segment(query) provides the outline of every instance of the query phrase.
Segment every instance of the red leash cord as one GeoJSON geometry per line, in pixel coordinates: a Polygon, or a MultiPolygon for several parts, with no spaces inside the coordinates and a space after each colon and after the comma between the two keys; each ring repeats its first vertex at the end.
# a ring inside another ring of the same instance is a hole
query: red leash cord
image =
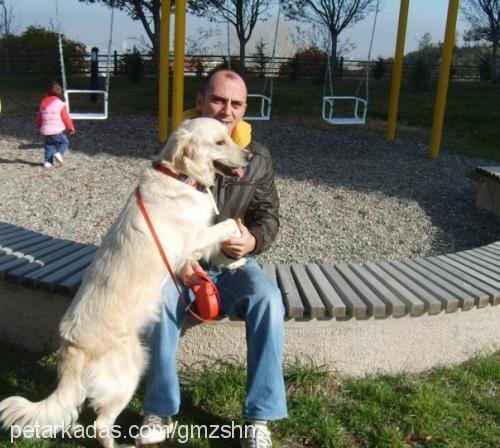
{"type": "MultiPolygon", "coordinates": [[[[139,208],[144,218],[163,261],[174,283],[178,293],[181,297],[188,312],[197,319],[203,322],[207,322],[213,319],[205,319],[200,316],[191,309],[192,304],[186,305],[183,297],[183,293],[180,288],[175,275],[172,270],[169,262],[161,243],[155,230],[153,224],[145,207],[145,205],[140,192],[140,187],[138,186],[135,191],[136,201],[139,208]]],[[[203,278],[206,279],[208,277],[203,272],[203,278]]]]}

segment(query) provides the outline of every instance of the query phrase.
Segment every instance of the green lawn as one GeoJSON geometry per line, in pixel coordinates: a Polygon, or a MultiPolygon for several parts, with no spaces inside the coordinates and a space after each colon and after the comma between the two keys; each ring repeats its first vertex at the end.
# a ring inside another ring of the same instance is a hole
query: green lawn
{"type": "MultiPolygon", "coordinates": [[[[464,82],[451,82],[449,90],[442,143],[442,147],[449,151],[493,159],[500,160],[500,84],[464,82]]],[[[306,122],[312,126],[326,126],[320,119],[323,84],[308,80],[292,81],[284,80],[275,80],[274,87],[272,119],[306,122]]],[[[397,135],[417,135],[426,142],[430,140],[436,85],[432,84],[427,92],[414,92],[406,80],[402,86],[399,109],[399,124],[397,135]]],[[[147,79],[138,84],[132,84],[124,79],[112,79],[110,91],[110,113],[156,113],[157,99],[154,79],[147,79]]],[[[2,114],[17,113],[35,113],[44,88],[44,82],[36,77],[13,78],[3,77],[0,81],[0,96],[2,100],[2,114]]],[[[384,134],[388,107],[390,84],[388,79],[371,81],[370,86],[369,126],[384,134]]],[[[194,96],[202,84],[202,80],[192,77],[187,77],[185,87],[185,107],[194,106],[194,96]]],[[[336,83],[334,94],[354,94],[359,82],[342,80],[336,83]]],[[[263,87],[263,79],[251,78],[249,82],[249,92],[260,93],[263,87]]],[[[84,79],[69,80],[69,88],[88,88],[88,80],[84,79]]]]}
{"type": "MultiPolygon", "coordinates": [[[[272,423],[275,445],[285,447],[423,447],[492,448],[500,446],[500,353],[479,357],[455,368],[440,368],[421,374],[373,375],[358,379],[345,377],[303,364],[288,365],[285,371],[290,418],[272,423]]],[[[245,392],[245,369],[242,364],[226,358],[183,370],[181,374],[182,410],[177,419],[180,425],[223,425],[240,424],[240,411],[245,392]]],[[[56,380],[55,355],[42,356],[31,354],[4,344],[0,348],[0,399],[13,394],[20,394],[34,400],[42,399],[53,389],[56,380]]],[[[94,440],[17,440],[11,445],[9,433],[4,431],[0,435],[0,446],[15,446],[20,448],[57,446],[62,448],[93,447],[98,446],[94,440]]],[[[234,441],[225,439],[189,438],[179,425],[178,439],[170,441],[166,446],[209,447],[223,447],[240,446],[234,441]]],[[[142,390],[139,391],[117,421],[123,430],[141,422],[142,390]]],[[[95,416],[87,409],[80,417],[81,424],[91,425],[95,416]]]]}

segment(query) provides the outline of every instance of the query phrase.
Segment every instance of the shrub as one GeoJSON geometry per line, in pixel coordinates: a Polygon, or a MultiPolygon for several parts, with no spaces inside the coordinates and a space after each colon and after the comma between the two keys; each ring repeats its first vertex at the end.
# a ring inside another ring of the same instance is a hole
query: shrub
{"type": "Polygon", "coordinates": [[[133,51],[129,51],[122,56],[121,64],[121,70],[130,81],[134,83],[138,83],[142,78],[144,74],[144,62],[141,55],[139,51],[134,47],[133,51]]]}

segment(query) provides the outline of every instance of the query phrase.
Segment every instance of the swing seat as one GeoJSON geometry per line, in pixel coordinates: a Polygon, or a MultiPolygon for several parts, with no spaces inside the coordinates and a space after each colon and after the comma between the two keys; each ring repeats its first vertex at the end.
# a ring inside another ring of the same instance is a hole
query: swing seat
{"type": "Polygon", "coordinates": [[[368,101],[362,98],[354,96],[323,96],[322,115],[323,120],[331,124],[338,125],[345,125],[366,124],[366,117],[368,101]],[[339,101],[349,101],[354,102],[354,112],[353,116],[345,117],[334,115],[335,109],[335,102],[339,101]]]}
{"type": "Polygon", "coordinates": [[[259,94],[248,94],[247,97],[248,99],[252,98],[256,98],[261,100],[260,107],[260,115],[245,115],[244,119],[247,121],[270,120],[271,106],[271,98],[265,95],[259,94]]]}
{"type": "Polygon", "coordinates": [[[87,89],[83,90],[73,89],[67,89],[64,94],[69,114],[72,120],[103,120],[108,118],[108,92],[104,90],[95,90],[87,89]],[[71,113],[70,107],[69,94],[92,94],[103,95],[103,104],[104,108],[102,112],[85,112],[71,113]]]}

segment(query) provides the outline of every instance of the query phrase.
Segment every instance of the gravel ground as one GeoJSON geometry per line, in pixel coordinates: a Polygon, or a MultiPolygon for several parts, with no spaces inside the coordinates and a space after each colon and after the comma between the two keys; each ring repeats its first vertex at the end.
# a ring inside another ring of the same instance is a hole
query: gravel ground
{"type": "MultiPolygon", "coordinates": [[[[379,134],[364,128],[314,128],[282,122],[254,123],[254,136],[272,151],[281,203],[282,226],[279,236],[272,249],[259,257],[261,261],[286,262],[343,262],[378,261],[445,253],[472,248],[498,240],[500,233],[500,222],[494,215],[474,209],[476,189],[473,167],[489,162],[445,153],[437,160],[427,158],[427,142],[406,139],[390,144],[379,134]]],[[[148,116],[114,116],[103,122],[77,122],[77,133],[70,137],[70,151],[63,166],[45,170],[41,165],[43,154],[41,139],[35,132],[33,116],[0,116],[0,220],[59,237],[97,245],[117,215],[151,157],[158,149],[155,118],[148,116]]]]}

